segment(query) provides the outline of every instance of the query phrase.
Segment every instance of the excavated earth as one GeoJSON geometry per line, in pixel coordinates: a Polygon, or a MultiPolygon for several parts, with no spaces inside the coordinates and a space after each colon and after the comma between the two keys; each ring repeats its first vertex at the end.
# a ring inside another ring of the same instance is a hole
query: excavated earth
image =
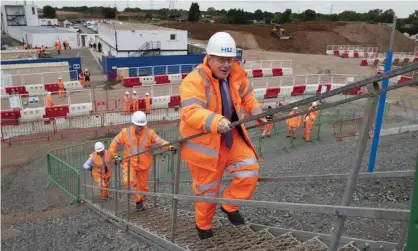
{"type": "MultiPolygon", "coordinates": [[[[222,31],[233,31],[231,35],[236,39],[237,43],[245,49],[255,49],[258,47],[263,50],[300,53],[313,54],[324,54],[326,49],[327,45],[360,45],[374,47],[379,47],[379,51],[385,51],[388,49],[391,32],[391,28],[385,25],[358,23],[332,22],[320,20],[322,21],[302,21],[283,25],[287,34],[293,36],[293,40],[280,40],[280,38],[269,36],[273,26],[265,25],[241,25],[219,24],[195,23],[165,23],[160,26],[178,29],[187,30],[190,38],[198,40],[208,40],[215,32],[222,31]],[[254,39],[257,43],[255,46],[254,39]]],[[[395,38],[394,51],[403,52],[414,52],[414,47],[418,44],[403,35],[397,31],[395,38]]]]}

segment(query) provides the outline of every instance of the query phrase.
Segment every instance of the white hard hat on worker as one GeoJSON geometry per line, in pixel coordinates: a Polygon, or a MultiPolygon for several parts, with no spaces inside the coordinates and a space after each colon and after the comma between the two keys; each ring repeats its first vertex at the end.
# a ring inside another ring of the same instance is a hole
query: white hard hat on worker
{"type": "Polygon", "coordinates": [[[206,50],[208,57],[208,63],[209,67],[214,75],[219,79],[223,79],[227,78],[231,71],[232,67],[232,62],[236,56],[236,44],[234,40],[230,34],[226,32],[217,32],[209,39],[208,44],[206,50]]]}
{"type": "Polygon", "coordinates": [[[96,142],[94,146],[94,150],[99,153],[100,152],[102,152],[105,148],[104,144],[101,142],[96,142]]]}
{"type": "Polygon", "coordinates": [[[136,133],[140,133],[144,128],[147,124],[147,120],[146,115],[144,112],[140,111],[137,111],[132,115],[131,120],[132,122],[135,126],[135,131],[136,133]]]}

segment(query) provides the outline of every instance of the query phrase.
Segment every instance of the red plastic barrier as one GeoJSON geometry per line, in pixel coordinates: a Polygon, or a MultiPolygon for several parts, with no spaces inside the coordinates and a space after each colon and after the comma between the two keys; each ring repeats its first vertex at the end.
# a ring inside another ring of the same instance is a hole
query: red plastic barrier
{"type": "Polygon", "coordinates": [[[141,84],[140,79],[139,81],[139,77],[128,77],[123,79],[123,83],[125,87],[129,87],[140,86],[141,84]]]}
{"type": "Polygon", "coordinates": [[[180,96],[178,95],[176,96],[172,96],[170,97],[170,101],[168,105],[169,108],[172,108],[176,106],[180,106],[181,102],[180,96]]]}
{"type": "Polygon", "coordinates": [[[190,73],[182,73],[182,79],[183,79],[190,73]]]}
{"type": "Polygon", "coordinates": [[[354,52],[354,58],[359,58],[359,53],[358,52],[354,52]]]}
{"type": "Polygon", "coordinates": [[[355,88],[353,89],[348,91],[344,94],[353,95],[357,95],[361,90],[361,88],[355,88]]]}
{"type": "Polygon", "coordinates": [[[13,90],[17,95],[17,93],[20,94],[28,94],[28,93],[25,86],[14,86],[10,87],[5,87],[5,90],[7,94],[11,95],[13,90]]]}
{"type": "Polygon", "coordinates": [[[317,89],[316,94],[320,94],[322,89],[322,86],[326,87],[324,86],[326,85],[320,84],[319,84],[317,89]]]}
{"type": "Polygon", "coordinates": [[[167,75],[161,75],[157,76],[154,76],[154,77],[156,84],[169,84],[170,82],[170,81],[167,75]]]}
{"type": "Polygon", "coordinates": [[[58,87],[57,83],[46,83],[48,84],[44,84],[44,87],[46,91],[54,92],[58,92],[58,87]]]}
{"type": "Polygon", "coordinates": [[[306,87],[306,85],[295,85],[293,88],[293,90],[291,94],[291,96],[299,96],[304,94],[306,87]]]}
{"type": "Polygon", "coordinates": [[[362,59],[360,65],[361,66],[368,66],[368,64],[367,59],[362,59]]]}
{"type": "Polygon", "coordinates": [[[343,58],[348,58],[349,57],[348,52],[344,52],[341,56],[343,58]]]}
{"type": "Polygon", "coordinates": [[[20,110],[18,109],[12,109],[14,110],[9,110],[1,111],[1,125],[15,125],[19,124],[19,120],[18,120],[21,116],[20,110]]]}
{"type": "Polygon", "coordinates": [[[66,117],[69,112],[69,107],[68,105],[65,105],[61,106],[56,106],[49,108],[45,108],[45,115],[42,117],[47,118],[65,117],[66,117]]]}
{"type": "Polygon", "coordinates": [[[412,77],[405,76],[401,76],[397,83],[400,83],[405,82],[413,79],[412,78],[412,77]]]}
{"type": "Polygon", "coordinates": [[[273,68],[272,70],[273,76],[283,76],[283,72],[281,68],[273,68]]]}
{"type": "Polygon", "coordinates": [[[266,93],[264,97],[266,99],[273,98],[277,98],[279,93],[280,93],[280,88],[267,88],[266,93]]]}
{"type": "Polygon", "coordinates": [[[409,63],[409,58],[404,58],[404,63],[409,63]]]}
{"type": "Polygon", "coordinates": [[[253,76],[255,78],[263,77],[262,69],[255,69],[257,70],[252,70],[253,76]]]}
{"type": "Polygon", "coordinates": [[[418,62],[418,58],[414,58],[413,62],[416,63],[414,62],[418,62]]]}
{"type": "Polygon", "coordinates": [[[335,55],[333,56],[339,56],[339,50],[334,50],[333,54],[335,55]]]}

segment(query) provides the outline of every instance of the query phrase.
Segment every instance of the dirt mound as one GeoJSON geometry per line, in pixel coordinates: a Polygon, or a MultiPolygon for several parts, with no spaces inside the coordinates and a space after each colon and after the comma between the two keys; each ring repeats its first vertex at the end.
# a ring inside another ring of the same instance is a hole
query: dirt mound
{"type": "MultiPolygon", "coordinates": [[[[167,23],[161,24],[161,26],[179,29],[188,30],[190,38],[201,40],[208,40],[215,32],[222,31],[229,31],[234,38],[237,39],[237,43],[245,48],[250,49],[257,44],[259,48],[264,50],[316,54],[324,54],[326,49],[327,45],[337,44],[346,45],[359,45],[379,47],[380,51],[387,50],[390,38],[390,27],[381,25],[371,24],[319,21],[308,21],[306,22],[297,22],[283,25],[287,34],[293,36],[293,40],[281,40],[270,35],[273,26],[265,25],[241,25],[219,24],[191,23],[167,23]]],[[[405,37],[401,33],[397,32],[395,39],[395,51],[413,51],[415,42],[405,37]]]]}
{"type": "MultiPolygon", "coordinates": [[[[354,23],[343,26],[336,27],[332,30],[339,35],[349,40],[350,42],[360,44],[365,46],[378,47],[380,52],[388,51],[389,47],[392,28],[386,25],[369,24],[361,23],[354,23]]],[[[394,47],[394,52],[412,52],[417,44],[412,40],[402,34],[397,30],[395,34],[394,47]]]]}

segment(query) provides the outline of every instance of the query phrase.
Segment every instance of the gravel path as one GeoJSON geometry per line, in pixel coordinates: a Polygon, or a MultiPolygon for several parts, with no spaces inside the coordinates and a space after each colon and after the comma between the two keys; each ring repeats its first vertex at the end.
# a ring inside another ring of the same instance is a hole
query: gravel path
{"type": "MultiPolygon", "coordinates": [[[[278,155],[267,155],[262,165],[261,176],[266,177],[275,177],[287,175],[296,175],[345,173],[349,170],[355,146],[354,140],[337,143],[319,143],[315,145],[306,145],[278,155]]],[[[332,180],[330,181],[297,182],[259,183],[255,192],[253,199],[259,200],[319,204],[339,204],[345,187],[346,180],[332,180]]],[[[394,208],[408,209],[411,205],[409,200],[413,183],[413,178],[392,178],[387,179],[359,180],[353,199],[352,205],[367,207],[394,208]]],[[[261,224],[286,228],[316,232],[329,233],[333,226],[334,218],[329,216],[289,211],[249,208],[242,208],[242,212],[248,221],[261,224]]],[[[379,171],[410,170],[415,168],[417,153],[417,137],[411,133],[405,133],[400,135],[382,137],[375,170],[379,171]]],[[[400,232],[400,223],[396,222],[356,218],[348,218],[344,235],[352,237],[396,242],[400,232]]],[[[190,184],[181,184],[180,193],[185,194],[192,194],[190,184]]],[[[179,208],[194,211],[193,203],[181,202],[179,208]]],[[[362,172],[367,171],[368,151],[365,155],[362,167],[362,172]]],[[[165,185],[158,190],[169,192],[172,187],[165,185]]],[[[164,205],[168,205],[172,202],[160,200],[164,205]]],[[[216,213],[220,216],[224,216],[219,209],[216,213]]]]}

